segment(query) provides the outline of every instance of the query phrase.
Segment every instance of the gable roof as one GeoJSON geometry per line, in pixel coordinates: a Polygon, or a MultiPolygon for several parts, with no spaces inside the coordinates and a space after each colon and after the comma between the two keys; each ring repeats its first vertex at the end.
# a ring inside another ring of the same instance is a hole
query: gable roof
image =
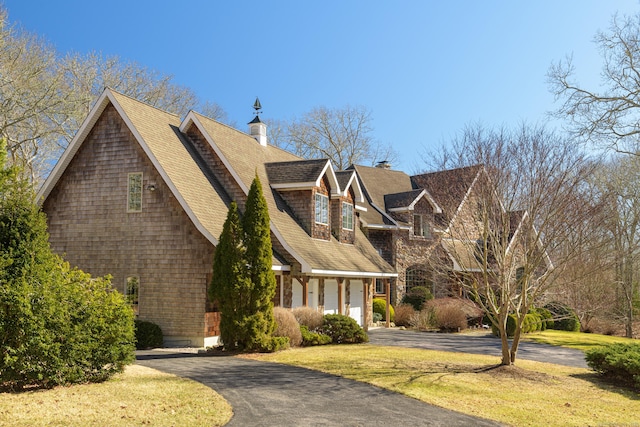
{"type": "Polygon", "coordinates": [[[38,200],[40,204],[51,192],[104,110],[109,104],[113,105],[139,144],[197,229],[215,246],[223,226],[218,213],[227,211],[227,205],[223,195],[218,191],[188,150],[183,137],[177,129],[181,122],[177,116],[160,110],[109,89],[105,89],[78,131],[38,193],[38,200]]]}
{"type": "MultiPolygon", "coordinates": [[[[357,204],[363,203],[365,199],[364,194],[357,178],[357,175],[354,170],[348,170],[342,171],[335,172],[337,180],[341,190],[342,196],[346,197],[348,193],[350,188],[352,188],[354,192],[355,198],[354,202],[357,204]]],[[[365,206],[358,206],[358,208],[362,210],[366,210],[365,206]]]]}
{"type": "Polygon", "coordinates": [[[411,181],[414,188],[422,189],[426,189],[438,203],[442,210],[442,214],[439,218],[441,226],[447,227],[454,218],[470,191],[480,172],[485,169],[481,164],[471,166],[417,175],[411,176],[411,181]]]}
{"type": "Polygon", "coordinates": [[[361,219],[369,226],[385,226],[387,225],[398,226],[397,222],[390,217],[386,212],[385,205],[385,195],[390,194],[407,192],[413,190],[410,178],[405,172],[381,168],[358,165],[352,165],[348,168],[355,170],[358,176],[359,182],[365,196],[372,208],[360,214],[361,219]]]}
{"type": "Polygon", "coordinates": [[[318,187],[321,185],[321,180],[325,175],[329,180],[331,188],[333,194],[339,194],[340,190],[336,176],[331,166],[331,162],[327,159],[317,159],[313,160],[303,160],[283,162],[272,162],[265,165],[270,184],[272,188],[282,190],[294,190],[318,187]]]}
{"type": "MultiPolygon", "coordinates": [[[[312,239],[298,222],[276,189],[267,186],[270,182],[269,170],[276,164],[276,180],[283,180],[277,164],[283,161],[301,165],[300,170],[314,170],[313,175],[321,162],[307,161],[272,145],[262,146],[251,136],[192,111],[179,127],[184,132],[192,125],[196,126],[230,173],[246,194],[256,174],[263,184],[263,190],[269,211],[272,232],[279,242],[292,257],[301,264],[301,273],[314,274],[329,274],[351,276],[367,274],[373,277],[396,276],[395,270],[381,257],[361,231],[356,227],[355,245],[343,244],[332,237],[329,241],[312,239]]],[[[325,170],[325,174],[334,174],[329,162],[329,167],[325,170]]],[[[306,179],[309,175],[302,173],[300,179],[306,179]]]]}

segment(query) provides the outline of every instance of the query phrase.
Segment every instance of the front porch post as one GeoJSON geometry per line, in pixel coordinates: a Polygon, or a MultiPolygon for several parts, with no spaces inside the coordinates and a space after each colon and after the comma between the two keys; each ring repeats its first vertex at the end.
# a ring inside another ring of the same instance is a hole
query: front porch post
{"type": "Polygon", "coordinates": [[[343,281],[344,279],[340,277],[337,278],[338,292],[338,314],[343,314],[343,281]]]}
{"type": "Polygon", "coordinates": [[[309,282],[307,276],[302,275],[304,276],[301,276],[300,281],[302,285],[302,304],[304,307],[308,307],[308,284],[309,282]]]}
{"type": "Polygon", "coordinates": [[[386,327],[390,329],[390,280],[388,279],[384,279],[385,288],[386,300],[386,327]]]}
{"type": "Polygon", "coordinates": [[[368,331],[369,321],[369,311],[370,295],[369,290],[372,279],[368,278],[364,278],[363,281],[364,306],[363,309],[364,310],[363,317],[363,327],[366,333],[368,331]]]}

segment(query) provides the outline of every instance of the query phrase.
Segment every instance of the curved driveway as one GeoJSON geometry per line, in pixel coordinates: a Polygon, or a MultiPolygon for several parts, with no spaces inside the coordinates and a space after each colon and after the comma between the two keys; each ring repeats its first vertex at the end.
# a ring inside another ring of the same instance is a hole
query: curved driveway
{"type": "MultiPolygon", "coordinates": [[[[377,328],[369,330],[370,343],[377,345],[400,346],[404,347],[467,353],[501,356],[501,340],[489,333],[485,334],[448,334],[419,332],[407,330],[377,328]]],[[[518,347],[517,359],[524,359],[583,368],[587,368],[584,353],[578,350],[525,341],[521,341],[518,347]]]]}
{"type": "MultiPolygon", "coordinates": [[[[137,352],[138,364],[198,381],[212,388],[222,395],[233,407],[235,414],[227,426],[377,426],[400,425],[404,427],[415,426],[496,426],[501,424],[465,415],[423,403],[414,399],[370,385],[323,373],[293,366],[225,356],[198,355],[191,353],[172,353],[165,350],[137,352]]],[[[377,344],[494,355],[500,356],[500,340],[489,335],[436,334],[380,328],[369,331],[370,343],[377,344]]],[[[520,345],[519,358],[573,366],[586,367],[583,352],[527,342],[520,345]]]]}

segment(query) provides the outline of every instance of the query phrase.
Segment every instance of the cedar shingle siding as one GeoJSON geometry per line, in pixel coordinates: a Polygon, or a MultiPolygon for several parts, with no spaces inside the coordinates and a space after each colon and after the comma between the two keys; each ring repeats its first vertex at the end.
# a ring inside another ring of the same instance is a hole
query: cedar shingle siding
{"type": "MultiPolygon", "coordinates": [[[[194,226],[153,166],[112,105],[108,106],[43,204],[43,209],[48,215],[50,239],[54,251],[65,255],[73,264],[95,276],[111,274],[113,286],[123,293],[126,277],[135,275],[140,278],[139,301],[139,317],[160,324],[168,343],[175,337],[183,344],[200,345],[205,327],[206,287],[210,280],[214,247],[194,226]],[[131,172],[143,172],[143,190],[142,213],[127,213],[127,175],[131,172]],[[149,184],[155,184],[155,192],[147,189],[149,184]]],[[[226,212],[220,212],[223,219],[226,212]]]]}

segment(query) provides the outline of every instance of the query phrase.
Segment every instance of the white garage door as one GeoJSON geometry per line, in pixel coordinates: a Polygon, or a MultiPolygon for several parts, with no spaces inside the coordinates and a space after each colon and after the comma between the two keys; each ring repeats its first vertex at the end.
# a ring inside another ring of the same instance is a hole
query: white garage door
{"type": "Polygon", "coordinates": [[[357,323],[361,326],[363,326],[364,303],[363,282],[360,280],[350,280],[350,303],[349,316],[355,319],[357,323]]]}
{"type": "Polygon", "coordinates": [[[324,280],[324,314],[338,314],[338,286],[336,280],[324,280]]]}

